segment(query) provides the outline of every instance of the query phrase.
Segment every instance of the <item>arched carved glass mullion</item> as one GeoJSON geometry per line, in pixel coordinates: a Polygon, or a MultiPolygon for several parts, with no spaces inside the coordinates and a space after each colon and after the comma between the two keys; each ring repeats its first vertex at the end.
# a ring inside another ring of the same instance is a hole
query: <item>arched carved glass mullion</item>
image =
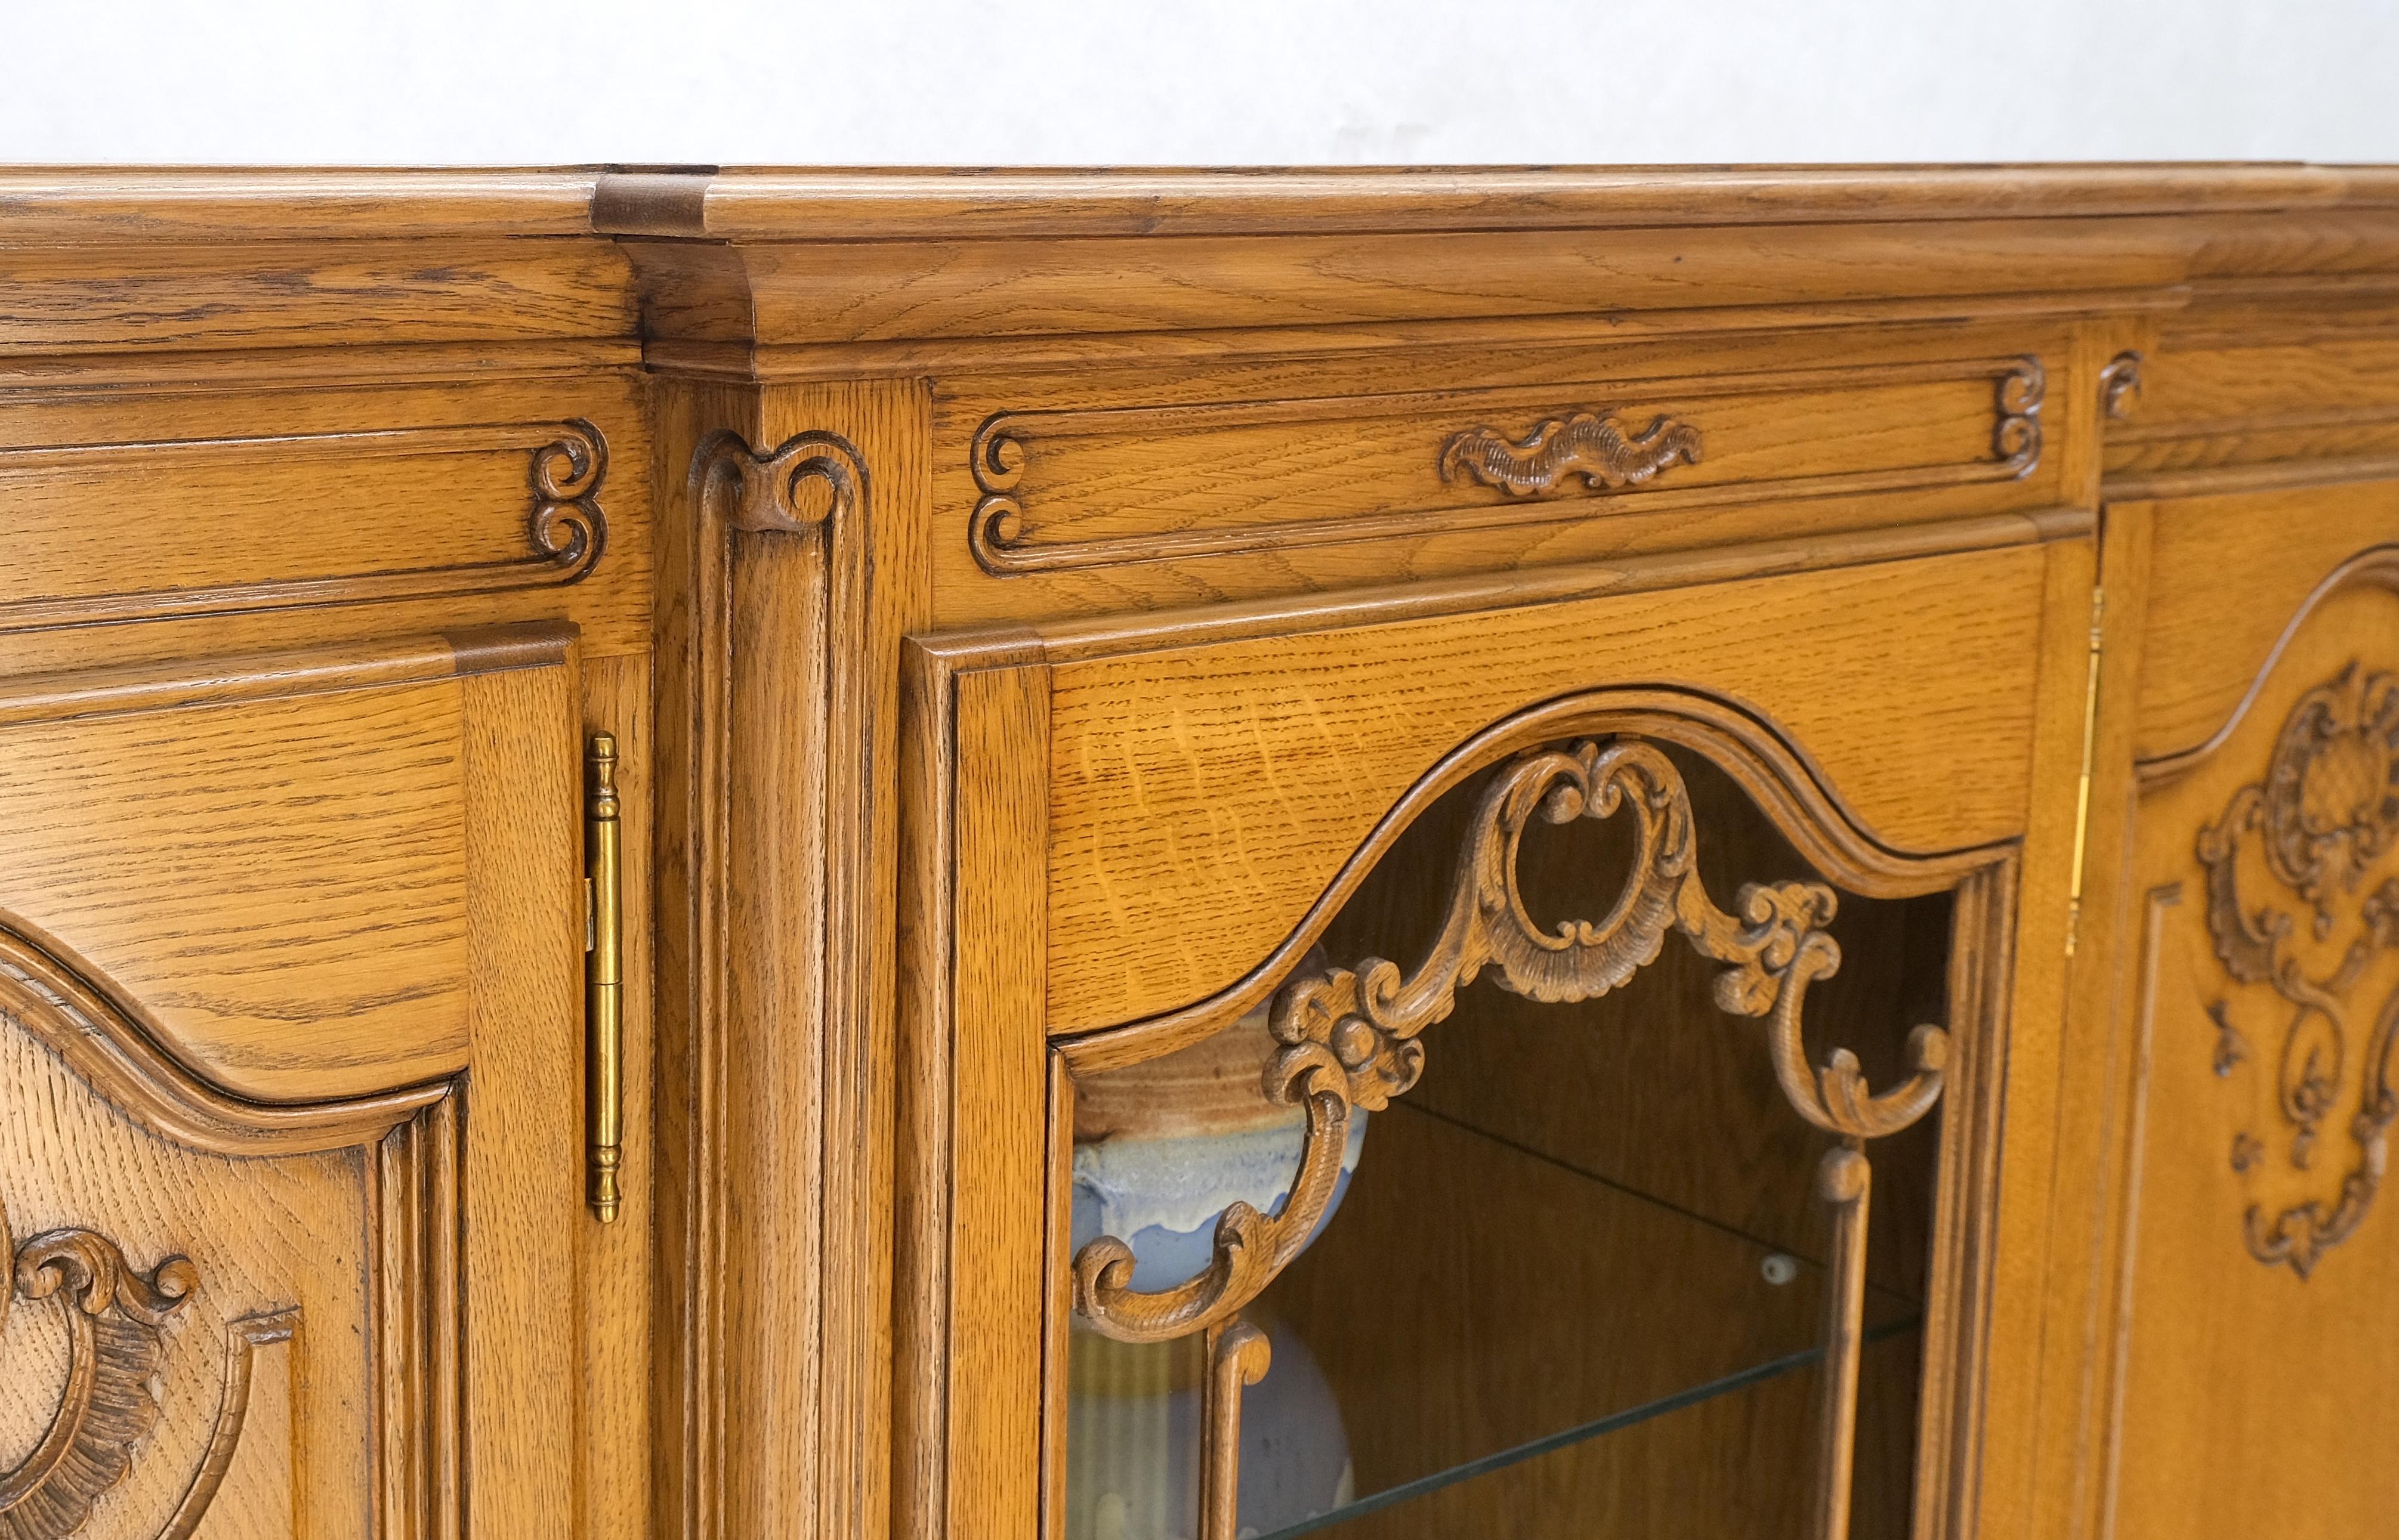
{"type": "Polygon", "coordinates": [[[1836,1137],[1818,1166],[1815,1191],[1834,1217],[1816,1533],[1846,1534],[1863,1322],[1870,1172],[1864,1147],[1921,1119],[1941,1096],[1949,1042],[1943,1027],[1918,1026],[1907,1039],[1907,1074],[1888,1090],[1872,1091],[1847,1047],[1810,1065],[1802,1040],[1807,991],[1839,966],[1832,888],[1805,879],[1746,884],[1725,909],[1700,872],[1691,797],[1674,762],[1656,743],[1620,733],[1533,747],[1502,763],[1482,790],[1466,831],[1436,937],[1411,968],[1379,956],[1300,966],[1275,990],[1267,1020],[1273,1046],[1260,1070],[1268,1097],[1306,1110],[1303,1155],[1287,1196],[1271,1215],[1240,1201],[1222,1211],[1207,1267],[1169,1289],[1135,1290],[1133,1251],[1123,1238],[1102,1235],[1072,1256],[1074,1307],[1092,1329],[1124,1342],[1149,1344],[1204,1333],[1200,1536],[1232,1536],[1241,1386],[1257,1383],[1270,1367],[1267,1340],[1240,1315],[1311,1238],[1334,1196],[1355,1111],[1378,1112],[1415,1085],[1426,1063],[1425,1030],[1452,1013],[1459,989],[1487,972],[1501,988],[1545,1004],[1590,1000],[1620,987],[1659,956],[1670,932],[1724,969],[1714,979],[1715,1005],[1728,1015],[1763,1020],[1766,1048],[1782,1096],[1807,1123],[1836,1137]],[[1534,919],[1517,880],[1518,849],[1534,825],[1622,818],[1632,826],[1633,854],[1626,881],[1602,917],[1545,927],[1534,919]]]}

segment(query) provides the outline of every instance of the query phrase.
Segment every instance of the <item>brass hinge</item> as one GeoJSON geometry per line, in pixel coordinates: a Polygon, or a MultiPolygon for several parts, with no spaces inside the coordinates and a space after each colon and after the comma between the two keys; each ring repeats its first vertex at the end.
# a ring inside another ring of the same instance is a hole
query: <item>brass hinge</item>
{"type": "Polygon", "coordinates": [[[2073,956],[2077,949],[2083,892],[2090,806],[2095,759],[2095,736],[2104,634],[2104,588],[2094,587],[2092,596],[2081,757],[2077,797],[2065,955],[2073,956]]]}
{"type": "Polygon", "coordinates": [[[616,786],[617,745],[612,734],[593,734],[588,747],[588,873],[585,880],[587,931],[587,1109],[589,1202],[600,1223],[614,1223],[619,1211],[623,1089],[623,974],[620,813],[616,786]]]}

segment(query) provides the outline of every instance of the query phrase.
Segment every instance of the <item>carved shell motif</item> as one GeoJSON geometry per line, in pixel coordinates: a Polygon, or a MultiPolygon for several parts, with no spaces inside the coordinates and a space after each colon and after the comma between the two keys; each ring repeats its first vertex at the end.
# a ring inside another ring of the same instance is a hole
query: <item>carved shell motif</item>
{"type": "Polygon", "coordinates": [[[100,1497],[125,1479],[136,1448],[156,1425],[159,1412],[156,1385],[163,1327],[183,1309],[197,1281],[194,1267],[184,1257],[169,1257],[146,1276],[132,1268],[113,1241],[88,1230],[55,1230],[15,1246],[5,1206],[0,1206],[0,1253],[12,1259],[11,1274],[0,1294],[0,1325],[5,1323],[13,1301],[53,1301],[68,1334],[69,1370],[57,1413],[30,1453],[16,1468],[0,1475],[0,1540],[61,1540],[83,1527],[100,1497]]]}
{"type": "MultiPolygon", "coordinates": [[[[2302,696],[2284,722],[2264,781],[2242,787],[2196,843],[2208,887],[2207,919],[2217,956],[2234,983],[2270,990],[2282,1047],[2272,1060],[2274,1102],[2290,1133],[2284,1164],[2287,1173],[2310,1172],[2321,1154],[2324,1126],[2344,1105],[2354,1108],[2346,1128],[2356,1155],[2334,1192],[2293,1204],[2252,1203],[2243,1220],[2246,1247],[2262,1263],[2288,1263],[2302,1279],[2365,1219],[2384,1171],[2388,1132],[2399,1111],[2391,1073],[2394,1033],[2399,1033],[2399,991],[2371,1011],[2362,1053],[2355,1052],[2358,1018],[2352,994],[2377,954],[2399,948],[2399,874],[2373,875],[2399,838],[2399,678],[2363,674],[2355,664],[2302,696]],[[2243,886],[2245,850],[2283,891],[2263,904],[2243,886]]],[[[2233,1000],[2211,1004],[2216,1075],[2243,1074],[2252,1060],[2233,1000]]],[[[2269,1168],[2266,1141],[2247,1129],[2235,1136],[2230,1163],[2246,1181],[2269,1168]]]]}

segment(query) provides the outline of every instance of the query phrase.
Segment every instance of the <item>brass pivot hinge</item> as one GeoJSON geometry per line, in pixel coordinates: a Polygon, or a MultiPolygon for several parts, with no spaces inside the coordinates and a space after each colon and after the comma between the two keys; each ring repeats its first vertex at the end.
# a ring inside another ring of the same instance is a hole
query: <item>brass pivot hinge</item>
{"type": "Polygon", "coordinates": [[[2077,948],[2083,894],[2090,805],[2095,761],[2095,736],[2103,647],[2104,588],[2094,587],[2092,596],[2082,743],[2072,848],[2068,917],[2065,950],[2067,957],[2074,956],[2077,948]]]}
{"type": "Polygon", "coordinates": [[[614,1223],[619,1211],[623,1108],[623,972],[620,811],[616,787],[617,744],[612,735],[601,732],[590,736],[588,751],[587,873],[587,1114],[590,1204],[600,1223],[614,1223]]]}

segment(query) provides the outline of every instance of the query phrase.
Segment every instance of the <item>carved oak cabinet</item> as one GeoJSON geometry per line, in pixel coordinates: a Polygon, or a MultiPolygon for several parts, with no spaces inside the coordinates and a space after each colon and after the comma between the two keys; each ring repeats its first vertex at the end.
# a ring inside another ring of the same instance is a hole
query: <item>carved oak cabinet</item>
{"type": "Polygon", "coordinates": [[[0,172],[0,1538],[1122,1540],[1486,1535],[2361,1540],[2391,1532],[2399,1221],[2379,1191],[2399,1086],[2399,171],[2229,166],[1606,172],[0,172]]]}

